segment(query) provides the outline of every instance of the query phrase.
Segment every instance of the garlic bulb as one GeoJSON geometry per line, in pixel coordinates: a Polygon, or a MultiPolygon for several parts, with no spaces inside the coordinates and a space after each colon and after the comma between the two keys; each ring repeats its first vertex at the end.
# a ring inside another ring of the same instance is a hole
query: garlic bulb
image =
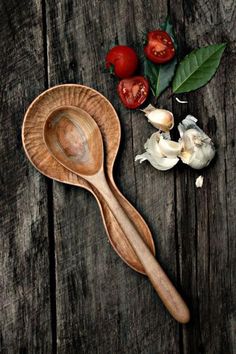
{"type": "Polygon", "coordinates": [[[173,115],[170,111],[163,109],[158,109],[153,106],[150,103],[146,108],[142,110],[145,114],[145,115],[148,119],[148,123],[149,122],[156,128],[164,132],[166,132],[173,128],[174,124],[174,119],[173,115]]]}
{"type": "Polygon", "coordinates": [[[153,134],[147,141],[144,146],[146,152],[142,154],[135,157],[135,161],[140,161],[141,164],[144,160],[148,160],[153,167],[159,170],[165,171],[170,169],[178,163],[179,159],[177,156],[177,146],[180,151],[180,146],[179,144],[166,139],[158,132],[153,134]],[[176,147],[176,154],[172,153],[176,147]],[[162,151],[161,146],[165,147],[162,151]],[[172,143],[178,144],[176,146],[172,144],[172,143]],[[164,149],[167,153],[165,155],[164,149]],[[169,147],[169,153],[168,150],[168,145],[169,147]],[[160,146],[160,141],[162,142],[160,146]]]}
{"type": "Polygon", "coordinates": [[[195,169],[202,169],[208,165],[215,155],[215,150],[214,145],[209,137],[196,125],[197,119],[192,116],[188,115],[178,126],[178,128],[180,135],[179,143],[181,144],[181,152],[179,156],[183,163],[187,164],[195,169]]]}
{"type": "MultiPolygon", "coordinates": [[[[209,137],[196,125],[197,119],[189,115],[177,126],[180,134],[180,138],[178,142],[172,141],[170,138],[169,130],[173,126],[174,122],[172,113],[161,109],[155,109],[152,105],[148,105],[144,111],[150,122],[156,127],[164,132],[162,133],[158,132],[153,134],[147,141],[144,146],[146,152],[135,157],[135,161],[140,161],[141,164],[144,160],[148,160],[152,166],[159,170],[165,171],[175,166],[181,158],[183,163],[187,164],[195,169],[200,169],[206,167],[214,157],[215,153],[215,148],[213,143],[209,137]]],[[[200,179],[198,183],[203,183],[200,179]]]]}

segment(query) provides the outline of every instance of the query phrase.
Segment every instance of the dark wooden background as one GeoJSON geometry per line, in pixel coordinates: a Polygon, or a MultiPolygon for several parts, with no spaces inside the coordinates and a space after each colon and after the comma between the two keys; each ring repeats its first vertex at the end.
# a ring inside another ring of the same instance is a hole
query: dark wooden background
{"type": "Polygon", "coordinates": [[[235,333],[235,292],[234,281],[236,221],[235,97],[236,65],[235,24],[236,7],[234,0],[167,0],[100,1],[96,0],[0,0],[0,105],[1,193],[0,202],[1,224],[0,253],[0,354],[46,353],[157,354],[182,353],[189,354],[200,353],[219,354],[236,352],[235,333]],[[121,190],[143,215],[151,228],[157,249],[157,257],[190,306],[192,318],[191,322],[183,326],[175,322],[165,310],[146,278],[129,269],[119,258],[108,243],[96,202],[87,191],[50,181],[36,171],[25,157],[21,141],[21,126],[25,110],[31,101],[41,92],[51,86],[69,82],[86,84],[100,91],[111,101],[118,113],[122,127],[122,142],[115,170],[115,178],[121,190]],[[207,169],[201,172],[204,177],[204,187],[198,191],[194,185],[198,172],[180,164],[174,169],[165,173],[154,170],[147,162],[142,165],[134,162],[134,156],[142,151],[143,144],[154,130],[138,111],[132,112],[123,108],[117,98],[113,78],[103,72],[105,55],[109,47],[116,43],[132,45],[141,39],[142,31],[155,28],[169,11],[180,45],[182,56],[193,48],[213,43],[227,42],[228,46],[217,74],[207,86],[182,98],[188,98],[189,105],[180,105],[164,95],[158,103],[174,112],[177,122],[188,113],[195,115],[206,132],[211,136],[217,147],[217,158],[207,169]]]}

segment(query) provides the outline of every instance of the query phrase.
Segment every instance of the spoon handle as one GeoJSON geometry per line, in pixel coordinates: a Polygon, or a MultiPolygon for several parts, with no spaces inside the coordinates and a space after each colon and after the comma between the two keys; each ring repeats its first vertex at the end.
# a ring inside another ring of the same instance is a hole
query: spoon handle
{"type": "Polygon", "coordinates": [[[97,175],[89,177],[88,179],[99,191],[103,196],[116,219],[143,266],[148,277],[162,301],[172,316],[180,323],[186,323],[190,320],[190,315],[188,307],[167,276],[156,259],[150,251],[132,222],[128,217],[113,194],[107,182],[103,171],[100,171],[97,175]]]}

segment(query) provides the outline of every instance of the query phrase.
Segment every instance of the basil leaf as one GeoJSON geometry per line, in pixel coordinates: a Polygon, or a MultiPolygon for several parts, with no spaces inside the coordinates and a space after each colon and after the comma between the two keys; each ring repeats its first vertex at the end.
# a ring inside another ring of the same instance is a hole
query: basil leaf
{"type": "Polygon", "coordinates": [[[223,44],[211,45],[193,51],[184,58],[179,64],[173,81],[172,88],[174,93],[180,93],[192,91],[197,89],[203,86],[212,78],[216,71],[218,67],[223,53],[227,43],[221,43],[223,44]]]}
{"type": "MultiPolygon", "coordinates": [[[[150,61],[146,58],[144,60],[144,75],[149,78],[151,89],[154,96],[158,97],[169,85],[174,75],[177,62],[176,56],[173,60],[164,64],[159,65],[154,63],[150,61]]],[[[164,24],[160,24],[160,28],[168,33],[172,38],[176,49],[178,44],[176,43],[172,25],[168,16],[164,24]]]]}

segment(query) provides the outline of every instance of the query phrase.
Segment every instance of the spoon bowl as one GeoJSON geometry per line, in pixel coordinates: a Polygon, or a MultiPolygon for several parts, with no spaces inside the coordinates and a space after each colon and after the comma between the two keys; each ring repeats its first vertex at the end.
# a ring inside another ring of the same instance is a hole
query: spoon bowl
{"type": "Polygon", "coordinates": [[[94,120],[88,113],[81,109],[76,107],[60,107],[52,112],[46,120],[44,128],[44,139],[45,143],[54,156],[62,165],[80,175],[94,175],[100,170],[103,165],[103,158],[104,154],[102,137],[99,128],[94,120]]]}

